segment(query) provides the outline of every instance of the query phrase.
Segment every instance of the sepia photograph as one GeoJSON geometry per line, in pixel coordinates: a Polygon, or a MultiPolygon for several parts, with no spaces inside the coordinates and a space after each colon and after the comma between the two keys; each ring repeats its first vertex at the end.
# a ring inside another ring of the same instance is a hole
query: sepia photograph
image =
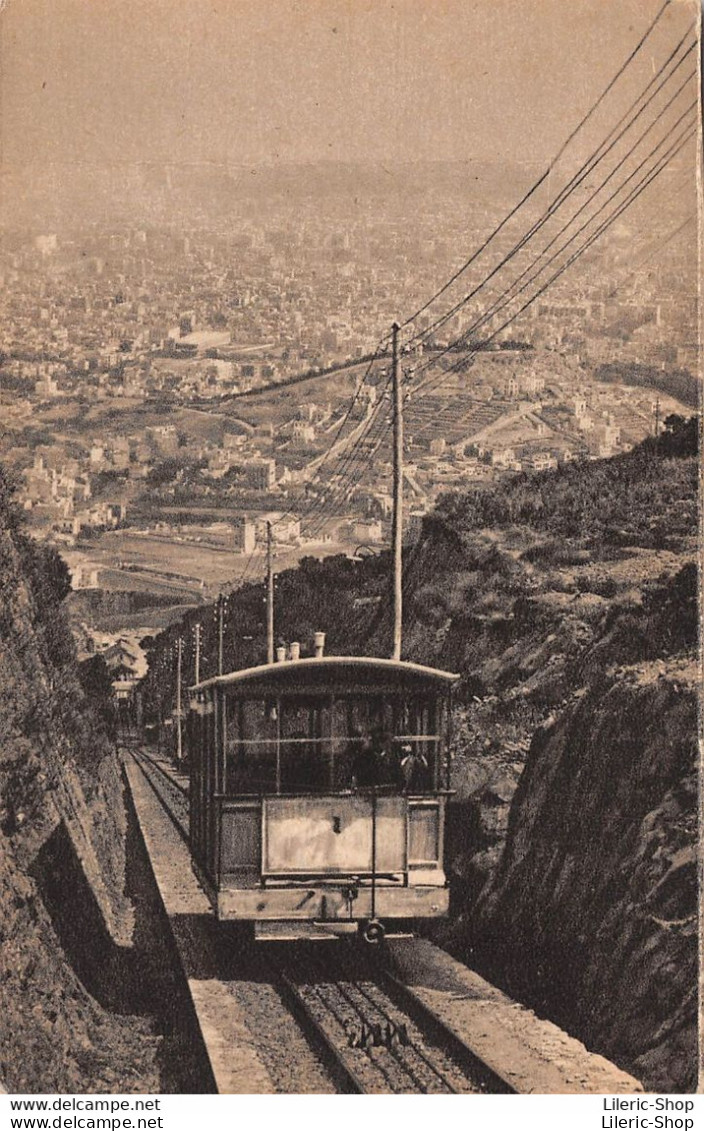
{"type": "Polygon", "coordinates": [[[173,1129],[155,1097],[397,1095],[604,1097],[601,1128],[625,1128],[620,1111],[652,1109],[650,1128],[693,1128],[691,1095],[700,1089],[699,1012],[701,413],[701,8],[691,0],[3,0],[0,12],[0,1076],[11,1127],[173,1129]]]}

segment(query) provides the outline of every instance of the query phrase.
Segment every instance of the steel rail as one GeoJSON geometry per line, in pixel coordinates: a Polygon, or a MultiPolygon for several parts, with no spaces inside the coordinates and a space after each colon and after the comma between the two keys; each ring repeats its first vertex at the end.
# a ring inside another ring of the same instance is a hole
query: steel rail
{"type": "MultiPolygon", "coordinates": [[[[127,751],[136,763],[159,803],[174,825],[178,833],[186,845],[190,846],[190,840],[186,821],[179,818],[172,807],[154,782],[154,774],[147,769],[144,763],[151,760],[140,751],[139,753],[132,750],[127,751]]],[[[161,771],[163,775],[174,787],[178,787],[178,783],[174,782],[165,771],[161,771]]],[[[183,793],[180,800],[185,801],[186,797],[183,793]]]]}
{"type": "MultiPolygon", "coordinates": [[[[364,1007],[354,1000],[354,991],[366,1000],[370,1009],[394,1029],[398,1028],[396,1020],[382,1002],[377,1001],[363,982],[368,981],[383,995],[385,991],[384,986],[380,984],[377,970],[370,968],[362,973],[362,978],[346,969],[344,979],[335,976],[332,983],[338,992],[347,1002],[363,1023],[368,1022],[364,1007]]],[[[418,1043],[412,1041],[407,1045],[390,1045],[389,1050],[404,1073],[413,1080],[420,1091],[426,1091],[420,1078],[408,1060],[411,1055],[418,1057],[449,1093],[456,1093],[457,1089],[452,1083],[445,1072],[434,1063],[432,1057],[428,1055],[418,1043]]],[[[393,998],[387,994],[397,1011],[410,1017],[408,1011],[393,998]]],[[[325,971],[321,964],[314,963],[318,968],[318,972],[324,975],[325,971]]],[[[422,1038],[424,1027],[418,1026],[422,1038]]]]}
{"type": "Polygon", "coordinates": [[[322,1055],[328,1069],[341,1085],[341,1093],[346,1094],[368,1094],[368,1088],[344,1055],[344,1051],[325,1030],[293,980],[285,972],[278,970],[275,975],[276,981],[284,990],[283,996],[291,1011],[305,1032],[311,1035],[322,1055]]]}
{"type": "Polygon", "coordinates": [[[458,1062],[469,1070],[485,1084],[490,1094],[516,1094],[517,1089],[514,1084],[473,1050],[428,1006],[423,1003],[402,980],[385,968],[380,972],[380,976],[389,995],[405,1013],[421,1027],[430,1033],[438,1043],[443,1045],[458,1062]]]}
{"type": "MultiPolygon", "coordinates": [[[[307,970],[322,979],[319,986],[312,976],[300,984],[285,970],[273,965],[267,955],[266,967],[273,984],[278,986],[283,998],[304,1032],[319,1052],[328,1070],[343,1094],[368,1094],[376,1089],[355,1064],[345,1047],[328,1032],[305,997],[303,985],[316,994],[321,1006],[344,1032],[345,1021],[323,990],[338,994],[363,1023],[372,1024],[364,1006],[355,997],[355,992],[368,1002],[369,1010],[397,1029],[399,1023],[364,983],[368,982],[383,995],[427,1038],[450,1056],[460,1071],[465,1072],[469,1083],[476,1083],[492,1094],[515,1094],[516,1088],[508,1078],[489,1064],[457,1035],[431,1008],[423,1003],[401,979],[385,966],[363,959],[368,968],[351,972],[347,963],[343,965],[344,977],[339,977],[339,971],[329,971],[320,956],[306,955],[307,970]]],[[[169,801],[157,784],[157,774],[185,802],[189,791],[143,749],[122,743],[123,748],[136,762],[155,796],[185,842],[189,843],[186,825],[176,814],[174,804],[169,801]]],[[[389,1046],[387,1050],[398,1070],[414,1084],[414,1091],[427,1092],[424,1082],[407,1060],[409,1055],[417,1056],[450,1094],[458,1091],[446,1074],[415,1040],[407,1046],[389,1046]]],[[[390,1092],[396,1090],[385,1066],[368,1054],[368,1071],[386,1080],[390,1092]]],[[[335,960],[341,958],[334,942],[335,960]]]]}

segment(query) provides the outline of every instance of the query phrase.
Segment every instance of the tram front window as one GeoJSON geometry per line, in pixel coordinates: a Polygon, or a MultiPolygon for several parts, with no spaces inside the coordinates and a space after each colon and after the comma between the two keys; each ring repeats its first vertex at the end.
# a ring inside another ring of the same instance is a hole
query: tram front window
{"type": "Polygon", "coordinates": [[[384,734],[393,734],[394,714],[391,700],[380,695],[349,695],[336,700],[333,707],[331,722],[332,784],[335,790],[346,790],[368,784],[377,784],[376,757],[384,734]]]}
{"type": "Polygon", "coordinates": [[[279,770],[280,792],[304,793],[325,791],[330,788],[330,743],[326,735],[329,729],[329,714],[324,703],[318,700],[302,700],[294,699],[281,702],[279,770]]]}
{"type": "Polygon", "coordinates": [[[352,695],[333,699],[313,696],[281,697],[274,699],[243,699],[228,697],[223,738],[226,755],[226,793],[232,796],[252,794],[297,794],[339,792],[378,786],[393,792],[423,793],[434,788],[437,777],[437,741],[434,712],[431,703],[381,695],[360,696],[352,695]]]}

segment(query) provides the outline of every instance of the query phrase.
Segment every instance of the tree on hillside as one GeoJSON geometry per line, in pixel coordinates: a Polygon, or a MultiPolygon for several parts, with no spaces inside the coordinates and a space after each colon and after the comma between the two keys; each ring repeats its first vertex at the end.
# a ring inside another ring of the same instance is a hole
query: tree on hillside
{"type": "Polygon", "coordinates": [[[678,457],[697,455],[699,447],[699,421],[697,417],[693,416],[687,419],[677,414],[671,414],[664,420],[664,430],[658,439],[658,448],[661,454],[678,457]]]}
{"type": "Polygon", "coordinates": [[[101,655],[96,655],[79,663],[77,668],[79,680],[85,694],[109,735],[114,735],[115,727],[115,709],[111,676],[104,659],[101,655]]]}

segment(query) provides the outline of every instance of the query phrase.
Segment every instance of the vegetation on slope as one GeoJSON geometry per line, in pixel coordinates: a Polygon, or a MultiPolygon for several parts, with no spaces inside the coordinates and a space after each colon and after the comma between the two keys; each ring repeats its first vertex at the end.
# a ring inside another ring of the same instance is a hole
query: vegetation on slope
{"type": "MultiPolygon", "coordinates": [[[[488,489],[478,488],[446,495],[425,522],[420,541],[404,555],[405,653],[408,658],[441,664],[461,672],[466,698],[509,685],[513,665],[494,662],[511,648],[511,642],[548,637],[555,622],[590,622],[602,612],[602,600],[640,600],[640,583],[672,568],[682,553],[693,548],[697,527],[697,424],[670,417],[667,430],[657,443],[647,441],[627,455],[546,472],[517,475],[488,489]]],[[[390,639],[390,556],[384,553],[356,562],[341,555],[320,561],[310,558],[276,576],[275,615],[277,642],[299,640],[305,651],[315,631],[326,631],[328,652],[386,654],[390,639]]],[[[217,674],[217,610],[213,606],[195,609],[150,642],[153,667],[144,687],[148,698],[157,692],[160,704],[174,699],[174,646],[179,635],[184,639],[186,681],[193,669],[193,625],[202,624],[201,676],[217,674]]],[[[224,612],[223,654],[225,671],[264,661],[265,655],[265,588],[261,581],[228,594],[224,612]]],[[[576,628],[575,647],[586,630],[576,628]]]]}
{"type": "Polygon", "coordinates": [[[697,421],[685,422],[670,416],[669,425],[657,443],[649,439],[630,453],[591,463],[566,465],[556,471],[520,474],[491,489],[449,494],[440,501],[436,514],[439,521],[460,535],[483,529],[503,529],[518,525],[555,539],[568,539],[582,547],[606,553],[607,547],[632,545],[662,549],[677,545],[676,538],[690,534],[696,518],[697,467],[690,458],[697,454],[697,421]]]}
{"type": "MultiPolygon", "coordinates": [[[[453,783],[457,793],[447,838],[456,925],[447,939],[460,955],[641,1077],[648,1088],[685,1089],[691,1085],[695,1063],[696,905],[690,865],[696,837],[696,681],[692,677],[697,637],[698,423],[669,417],[664,435],[620,457],[510,478],[492,487],[454,493],[442,499],[405,562],[404,656],[462,673],[455,719],[453,783]]],[[[327,631],[330,652],[388,654],[390,631],[388,554],[357,563],[340,558],[309,562],[278,577],[276,624],[282,639],[309,642],[315,628],[327,631]]],[[[231,596],[226,613],[225,669],[264,659],[264,589],[253,585],[231,596]]],[[[151,710],[173,704],[173,663],[167,655],[183,625],[154,640],[151,710]]],[[[207,674],[213,674],[217,649],[215,616],[210,611],[204,629],[207,674]]]]}

